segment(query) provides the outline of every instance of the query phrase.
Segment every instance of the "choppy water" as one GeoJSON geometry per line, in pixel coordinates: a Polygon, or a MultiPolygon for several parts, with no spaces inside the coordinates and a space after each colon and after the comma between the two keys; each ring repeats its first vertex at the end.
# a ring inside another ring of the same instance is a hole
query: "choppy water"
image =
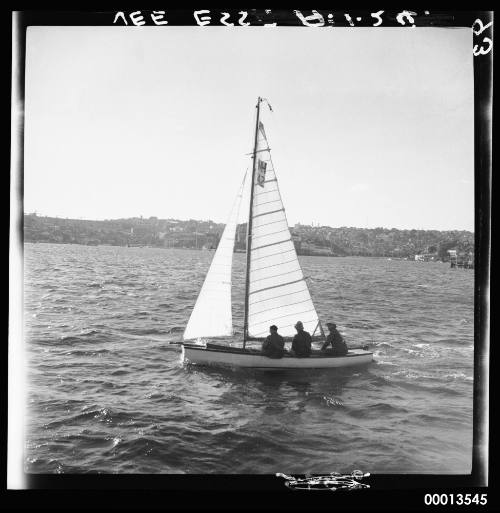
{"type": "MultiPolygon", "coordinates": [[[[42,244],[25,244],[25,319],[27,352],[29,360],[29,406],[25,466],[31,473],[275,473],[313,473],[359,469],[374,473],[405,472],[466,473],[470,471],[472,440],[473,336],[473,274],[472,270],[451,269],[445,264],[362,258],[300,257],[320,318],[336,322],[350,344],[373,342],[376,361],[366,368],[276,373],[204,369],[182,366],[179,348],[167,342],[179,340],[214,253],[201,251],[42,244]]],[[[234,326],[242,325],[244,254],[235,255],[234,326]]]]}

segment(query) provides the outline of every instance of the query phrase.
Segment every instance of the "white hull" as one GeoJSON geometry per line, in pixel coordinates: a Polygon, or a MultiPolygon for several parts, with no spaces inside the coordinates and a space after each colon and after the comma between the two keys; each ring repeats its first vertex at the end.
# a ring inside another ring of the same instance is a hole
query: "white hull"
{"type": "Polygon", "coordinates": [[[202,365],[210,365],[232,367],[239,367],[268,370],[277,369],[312,369],[348,367],[370,363],[373,359],[373,353],[360,349],[351,349],[346,356],[326,356],[314,351],[310,357],[299,358],[286,355],[282,358],[275,359],[264,356],[255,351],[243,352],[232,352],[230,348],[220,350],[199,345],[189,344],[182,344],[182,357],[184,362],[202,365]]]}

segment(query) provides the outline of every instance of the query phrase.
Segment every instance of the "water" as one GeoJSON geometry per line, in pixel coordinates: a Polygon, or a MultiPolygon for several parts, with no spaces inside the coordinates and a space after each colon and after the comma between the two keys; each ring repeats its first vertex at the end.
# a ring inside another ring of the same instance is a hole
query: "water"
{"type": "MultiPolygon", "coordinates": [[[[473,271],[452,269],[446,264],[349,257],[345,258],[300,257],[321,320],[334,320],[350,345],[373,343],[375,362],[364,368],[273,373],[195,368],[181,364],[179,347],[167,344],[180,338],[214,253],[206,251],[43,244],[25,244],[25,321],[29,376],[29,406],[25,462],[26,471],[33,473],[313,473],[337,471],[460,473],[470,473],[472,442],[473,336],[473,271]]],[[[235,328],[241,328],[243,312],[244,254],[235,254],[235,287],[233,312],[235,328]]]]}

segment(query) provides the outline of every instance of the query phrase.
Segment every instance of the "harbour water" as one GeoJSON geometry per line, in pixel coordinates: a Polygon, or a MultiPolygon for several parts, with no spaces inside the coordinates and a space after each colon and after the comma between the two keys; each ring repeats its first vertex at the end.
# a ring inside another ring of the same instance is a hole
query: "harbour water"
{"type": "MultiPolygon", "coordinates": [[[[473,270],[450,269],[448,264],[354,257],[299,257],[322,322],[335,321],[349,345],[372,344],[375,361],[365,368],[271,373],[198,368],[182,365],[179,346],[168,343],[180,340],[214,252],[167,249],[45,244],[25,244],[25,336],[28,365],[28,412],[25,463],[27,473],[290,473],[350,472],[355,469],[373,473],[469,473],[471,468],[473,363],[473,270]]],[[[235,254],[233,308],[235,339],[241,336],[245,254],[235,254]]]]}

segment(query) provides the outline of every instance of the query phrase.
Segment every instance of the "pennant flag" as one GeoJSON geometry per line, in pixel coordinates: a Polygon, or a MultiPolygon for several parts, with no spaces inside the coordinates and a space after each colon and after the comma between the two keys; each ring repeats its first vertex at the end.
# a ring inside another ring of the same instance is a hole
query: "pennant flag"
{"type": "Polygon", "coordinates": [[[264,187],[266,168],[267,166],[267,162],[265,162],[259,159],[258,162],[258,168],[257,183],[262,187],[264,187]]]}
{"type": "Polygon", "coordinates": [[[268,100],[266,99],[268,98],[262,98],[262,101],[265,101],[267,104],[271,112],[273,112],[273,110],[268,100]]]}

